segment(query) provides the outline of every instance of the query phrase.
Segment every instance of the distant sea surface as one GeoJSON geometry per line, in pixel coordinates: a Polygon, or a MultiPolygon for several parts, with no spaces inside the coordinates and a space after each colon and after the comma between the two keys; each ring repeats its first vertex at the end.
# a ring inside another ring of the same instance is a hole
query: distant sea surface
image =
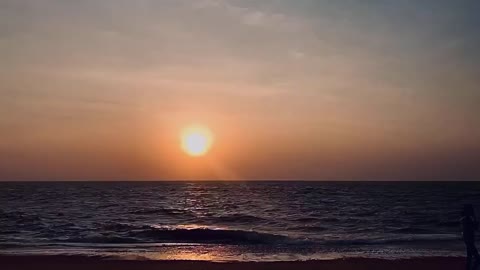
{"type": "Polygon", "coordinates": [[[3,182],[0,186],[0,254],[63,254],[113,256],[135,259],[142,258],[166,260],[255,261],[270,261],[324,259],[347,257],[399,258],[429,256],[459,256],[464,252],[459,221],[461,207],[465,203],[472,203],[480,207],[480,183],[474,182],[35,182],[25,183],[3,182]]]}

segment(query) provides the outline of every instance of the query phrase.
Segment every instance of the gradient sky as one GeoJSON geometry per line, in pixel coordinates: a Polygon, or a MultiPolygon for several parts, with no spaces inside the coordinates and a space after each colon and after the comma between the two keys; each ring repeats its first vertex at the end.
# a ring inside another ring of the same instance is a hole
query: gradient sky
{"type": "Polygon", "coordinates": [[[480,180],[480,0],[368,0],[363,1],[349,0],[134,0],[0,0],[0,180],[94,180],[241,179],[370,180],[480,180]],[[191,158],[181,152],[178,140],[180,129],[190,123],[201,123],[213,129],[216,142],[211,152],[203,158],[191,158]]]}

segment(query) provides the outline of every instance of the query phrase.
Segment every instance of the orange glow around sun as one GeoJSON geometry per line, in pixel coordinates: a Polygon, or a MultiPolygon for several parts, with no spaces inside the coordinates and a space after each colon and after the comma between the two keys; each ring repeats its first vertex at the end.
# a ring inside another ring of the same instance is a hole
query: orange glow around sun
{"type": "Polygon", "coordinates": [[[211,131],[208,127],[200,125],[191,125],[182,129],[180,136],[181,147],[184,152],[191,156],[197,157],[202,156],[208,153],[212,146],[213,142],[213,135],[211,131]]]}

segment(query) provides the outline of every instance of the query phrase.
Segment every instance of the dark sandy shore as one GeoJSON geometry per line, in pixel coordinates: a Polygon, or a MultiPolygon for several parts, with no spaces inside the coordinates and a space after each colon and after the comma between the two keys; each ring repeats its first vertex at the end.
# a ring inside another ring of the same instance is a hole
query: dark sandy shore
{"type": "Polygon", "coordinates": [[[450,257],[391,260],[373,259],[344,259],[324,261],[288,262],[243,262],[221,263],[194,261],[148,261],[112,259],[71,256],[0,256],[0,269],[5,270],[24,270],[28,269],[37,270],[42,269],[57,270],[94,270],[98,269],[106,270],[113,269],[118,270],[129,269],[148,270],[152,269],[173,270],[241,270],[277,269],[281,270],[285,269],[302,270],[311,269],[334,270],[361,270],[365,269],[374,270],[395,270],[399,269],[416,270],[420,270],[430,269],[441,270],[464,269],[464,258],[450,257]]]}

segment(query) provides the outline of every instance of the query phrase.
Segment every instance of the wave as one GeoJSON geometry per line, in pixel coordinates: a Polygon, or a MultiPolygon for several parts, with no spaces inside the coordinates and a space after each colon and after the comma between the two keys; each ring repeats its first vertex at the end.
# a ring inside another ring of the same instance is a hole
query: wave
{"type": "Polygon", "coordinates": [[[458,236],[448,235],[426,235],[423,237],[398,237],[371,239],[367,238],[324,240],[312,239],[293,239],[285,236],[263,233],[247,231],[223,230],[199,229],[177,229],[175,230],[157,230],[149,232],[133,233],[133,236],[95,236],[76,238],[70,238],[65,241],[60,241],[66,244],[102,244],[118,246],[119,245],[193,245],[218,244],[221,245],[261,245],[283,247],[300,247],[319,248],[323,247],[336,248],[370,246],[399,245],[403,245],[414,246],[418,244],[450,243],[459,241],[458,236]]]}
{"type": "Polygon", "coordinates": [[[266,219],[253,215],[238,213],[227,214],[219,215],[213,215],[202,217],[197,217],[192,213],[188,211],[182,209],[168,208],[146,208],[144,209],[139,209],[130,211],[129,213],[135,215],[141,215],[148,216],[152,215],[171,216],[181,216],[182,218],[189,217],[200,219],[204,219],[208,221],[223,223],[233,223],[237,224],[241,223],[264,222],[266,221],[266,219]]]}
{"type": "Polygon", "coordinates": [[[408,235],[392,235],[388,237],[368,238],[356,238],[348,239],[328,240],[322,241],[324,245],[331,246],[357,246],[380,245],[388,245],[392,244],[399,245],[404,244],[408,245],[412,245],[426,243],[431,243],[455,241],[459,241],[459,236],[454,234],[412,234],[408,235]]]}
{"type": "Polygon", "coordinates": [[[288,229],[286,230],[290,231],[294,231],[307,232],[322,232],[328,230],[328,228],[321,226],[294,226],[286,228],[288,229]]]}
{"type": "Polygon", "coordinates": [[[21,211],[1,211],[0,214],[0,220],[3,220],[19,222],[32,222],[41,221],[42,219],[41,217],[36,214],[23,212],[21,211]]]}
{"type": "Polygon", "coordinates": [[[234,230],[222,229],[200,228],[189,229],[185,228],[157,228],[151,227],[144,230],[130,232],[129,236],[137,238],[147,239],[157,241],[165,241],[183,243],[204,243],[227,244],[269,244],[283,242],[289,239],[285,236],[272,234],[253,231],[234,230]]]}
{"type": "Polygon", "coordinates": [[[134,210],[129,212],[130,214],[139,215],[150,215],[155,214],[171,216],[178,215],[184,215],[191,214],[186,211],[182,209],[164,208],[146,208],[148,209],[144,209],[134,210]]]}
{"type": "MultiPolygon", "coordinates": [[[[386,235],[345,235],[345,238],[339,239],[333,239],[323,238],[321,234],[316,238],[295,238],[284,235],[257,231],[219,228],[205,227],[190,227],[186,226],[164,227],[145,225],[141,226],[119,223],[111,223],[103,226],[103,234],[92,234],[80,237],[75,237],[56,239],[62,242],[73,243],[114,244],[158,243],[159,244],[217,244],[240,245],[292,245],[325,247],[330,246],[349,246],[372,245],[405,244],[430,243],[455,240],[458,241],[459,236],[455,234],[435,234],[421,233],[414,228],[402,228],[393,233],[386,235]]],[[[287,228],[288,231],[319,232],[326,230],[326,228],[318,226],[300,226],[287,228]]]]}
{"type": "Polygon", "coordinates": [[[224,223],[233,223],[237,224],[242,223],[250,223],[263,222],[267,221],[266,219],[259,217],[251,215],[243,214],[231,214],[229,215],[214,216],[210,218],[208,219],[210,219],[217,222],[224,223]]]}
{"type": "Polygon", "coordinates": [[[318,218],[312,217],[300,217],[302,218],[297,218],[293,219],[294,222],[303,223],[311,223],[318,222],[319,220],[318,218]]]}
{"type": "Polygon", "coordinates": [[[265,244],[286,243],[291,239],[286,236],[260,232],[253,231],[207,228],[194,228],[141,226],[139,227],[126,224],[110,224],[106,226],[111,230],[109,234],[103,235],[92,235],[81,237],[73,237],[61,240],[65,242],[88,243],[152,243],[205,244],[236,244],[240,245],[259,244],[265,244]]]}
{"type": "Polygon", "coordinates": [[[431,233],[431,230],[421,228],[409,227],[403,227],[405,228],[400,228],[392,230],[391,232],[401,234],[426,234],[431,233]]]}
{"type": "Polygon", "coordinates": [[[107,244],[123,244],[138,243],[142,242],[138,239],[130,238],[131,237],[110,236],[87,236],[85,237],[75,237],[69,238],[64,240],[64,242],[79,243],[85,243],[100,244],[98,243],[107,244]]]}

